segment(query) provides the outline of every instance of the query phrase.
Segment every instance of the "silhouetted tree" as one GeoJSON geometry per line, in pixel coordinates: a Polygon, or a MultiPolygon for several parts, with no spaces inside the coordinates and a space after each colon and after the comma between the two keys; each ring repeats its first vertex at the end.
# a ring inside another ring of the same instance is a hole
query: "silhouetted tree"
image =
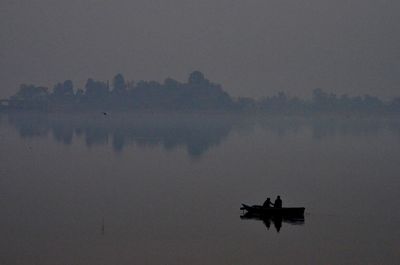
{"type": "Polygon", "coordinates": [[[22,84],[17,92],[14,96],[10,97],[9,107],[15,109],[35,109],[46,110],[48,106],[48,88],[39,86],[22,84]]]}
{"type": "Polygon", "coordinates": [[[171,78],[166,78],[164,81],[164,87],[168,89],[177,89],[180,85],[181,84],[177,81],[171,78]]]}
{"type": "Polygon", "coordinates": [[[86,83],[85,88],[86,89],[85,94],[89,100],[95,100],[93,101],[99,100],[106,99],[109,93],[109,89],[106,83],[100,81],[96,81],[91,78],[89,78],[86,83]]]}
{"type": "Polygon", "coordinates": [[[77,103],[81,103],[84,99],[84,90],[82,89],[77,89],[75,96],[75,98],[77,102],[77,103]]]}
{"type": "Polygon", "coordinates": [[[31,84],[29,85],[25,84],[21,84],[19,89],[17,93],[15,94],[14,99],[25,100],[43,100],[47,99],[48,95],[48,88],[46,87],[36,86],[31,84]]]}
{"type": "Polygon", "coordinates": [[[121,94],[125,94],[126,90],[126,86],[125,79],[122,74],[117,74],[113,79],[113,92],[120,95],[121,94]]]}
{"type": "Polygon", "coordinates": [[[188,83],[192,85],[201,85],[208,84],[209,81],[204,77],[204,74],[199,71],[193,71],[189,76],[188,83]]]}
{"type": "Polygon", "coordinates": [[[73,87],[73,83],[71,80],[67,80],[62,83],[57,83],[53,88],[53,97],[58,100],[72,100],[73,96],[74,96],[73,87]]]}
{"type": "Polygon", "coordinates": [[[242,111],[252,111],[256,110],[257,103],[256,102],[253,98],[245,97],[239,97],[236,101],[236,109],[242,111]]]}

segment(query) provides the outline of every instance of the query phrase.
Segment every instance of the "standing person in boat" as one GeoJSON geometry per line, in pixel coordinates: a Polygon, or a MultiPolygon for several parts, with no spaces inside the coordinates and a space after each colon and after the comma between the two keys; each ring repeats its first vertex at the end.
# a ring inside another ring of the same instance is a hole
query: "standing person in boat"
{"type": "Polygon", "coordinates": [[[263,208],[270,208],[271,206],[275,206],[274,205],[271,201],[269,197],[268,197],[264,203],[263,204],[263,208]]]}
{"type": "Polygon", "coordinates": [[[282,208],[282,201],[279,195],[278,195],[274,203],[274,207],[277,208],[282,208]]]}

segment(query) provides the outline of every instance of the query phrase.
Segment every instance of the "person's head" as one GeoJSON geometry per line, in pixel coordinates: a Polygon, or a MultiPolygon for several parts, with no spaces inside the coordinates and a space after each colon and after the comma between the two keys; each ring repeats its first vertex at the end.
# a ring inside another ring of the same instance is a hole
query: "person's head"
{"type": "Polygon", "coordinates": [[[278,195],[277,198],[280,199],[280,195],[278,195]]]}
{"type": "Polygon", "coordinates": [[[267,197],[267,201],[270,201],[270,199],[271,198],[267,197]]]}

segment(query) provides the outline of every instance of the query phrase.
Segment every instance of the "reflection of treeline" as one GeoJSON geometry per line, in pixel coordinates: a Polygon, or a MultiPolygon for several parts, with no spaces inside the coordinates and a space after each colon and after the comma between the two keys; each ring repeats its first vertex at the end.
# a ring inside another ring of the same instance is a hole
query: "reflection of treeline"
{"type": "Polygon", "coordinates": [[[257,100],[250,98],[242,97],[234,99],[217,84],[210,82],[200,71],[194,71],[189,76],[188,81],[184,83],[168,78],[162,83],[154,81],[128,81],[119,73],[113,78],[111,85],[107,82],[99,81],[89,78],[86,83],[84,89],[75,89],[71,80],[56,84],[51,91],[45,87],[23,84],[17,93],[8,100],[3,100],[0,106],[10,109],[34,109],[51,111],[64,110],[81,110],[98,109],[107,110],[111,109],[138,110],[171,110],[176,111],[199,110],[216,110],[246,112],[259,112],[283,114],[341,113],[373,113],[380,114],[400,112],[400,96],[386,102],[377,97],[368,95],[360,96],[338,95],[325,92],[321,89],[314,89],[311,100],[306,100],[296,97],[291,97],[283,92],[257,100]]]}
{"type": "Polygon", "coordinates": [[[374,117],[338,117],[333,116],[328,118],[319,116],[311,117],[277,117],[271,116],[267,118],[255,120],[255,123],[264,129],[282,137],[286,135],[302,133],[305,130],[309,130],[313,139],[320,139],[338,136],[360,136],[377,135],[386,131],[396,135],[400,135],[400,122],[396,117],[392,118],[374,117]]]}
{"type": "Polygon", "coordinates": [[[400,124],[397,118],[364,118],[356,117],[352,118],[298,117],[259,116],[220,114],[211,115],[198,113],[184,114],[137,114],[116,112],[106,116],[101,113],[86,113],[81,115],[65,114],[50,114],[22,112],[12,112],[5,116],[0,116],[0,121],[8,117],[8,123],[15,127],[22,138],[53,136],[56,141],[66,144],[70,144],[77,139],[83,140],[87,147],[102,145],[112,145],[113,149],[117,152],[132,144],[142,147],[155,146],[161,146],[166,150],[173,150],[177,148],[185,148],[190,156],[197,157],[205,153],[212,147],[218,146],[232,131],[239,132],[251,131],[258,126],[274,135],[283,137],[293,134],[301,134],[309,131],[313,139],[321,139],[338,135],[361,136],[373,135],[385,132],[389,132],[400,136],[400,124]]]}
{"type": "Polygon", "coordinates": [[[162,146],[167,150],[172,150],[181,147],[185,147],[189,155],[193,157],[200,156],[207,151],[210,147],[219,145],[223,139],[227,137],[232,128],[233,121],[234,117],[220,117],[217,115],[183,115],[140,114],[136,115],[129,114],[125,115],[120,113],[113,115],[104,116],[100,113],[78,115],[66,115],[17,112],[8,114],[8,122],[18,129],[21,137],[53,136],[56,141],[66,144],[71,144],[76,137],[84,139],[85,143],[88,147],[99,145],[112,144],[115,151],[121,151],[126,146],[133,143],[139,146],[162,146]]]}

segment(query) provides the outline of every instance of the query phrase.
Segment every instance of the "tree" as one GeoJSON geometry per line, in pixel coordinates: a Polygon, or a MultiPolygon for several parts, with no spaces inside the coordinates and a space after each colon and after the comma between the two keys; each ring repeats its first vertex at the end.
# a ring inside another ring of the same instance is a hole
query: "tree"
{"type": "Polygon", "coordinates": [[[124,78],[122,74],[121,75],[120,73],[115,76],[114,75],[113,82],[113,92],[117,94],[124,94],[126,91],[126,83],[124,78]]]}
{"type": "Polygon", "coordinates": [[[19,90],[15,96],[16,99],[29,100],[43,100],[47,98],[48,94],[48,88],[46,87],[36,86],[31,84],[29,85],[25,84],[21,84],[19,90]]]}
{"type": "Polygon", "coordinates": [[[180,83],[178,81],[171,78],[166,78],[164,81],[164,87],[170,89],[174,89],[179,87],[180,83]]]}
{"type": "Polygon", "coordinates": [[[96,81],[91,78],[89,78],[86,83],[85,88],[86,89],[85,94],[88,98],[88,99],[95,100],[107,98],[109,91],[108,87],[106,83],[100,81],[96,81]]]}
{"type": "Polygon", "coordinates": [[[83,89],[77,89],[77,91],[75,97],[79,100],[81,100],[84,95],[84,93],[83,89]]]}
{"type": "Polygon", "coordinates": [[[194,85],[198,85],[207,84],[209,81],[205,78],[204,74],[199,71],[193,71],[189,76],[188,83],[194,85]]]}
{"type": "Polygon", "coordinates": [[[72,98],[74,94],[73,89],[73,83],[71,80],[67,80],[62,83],[57,83],[53,88],[53,95],[58,99],[70,99],[72,98]]]}

